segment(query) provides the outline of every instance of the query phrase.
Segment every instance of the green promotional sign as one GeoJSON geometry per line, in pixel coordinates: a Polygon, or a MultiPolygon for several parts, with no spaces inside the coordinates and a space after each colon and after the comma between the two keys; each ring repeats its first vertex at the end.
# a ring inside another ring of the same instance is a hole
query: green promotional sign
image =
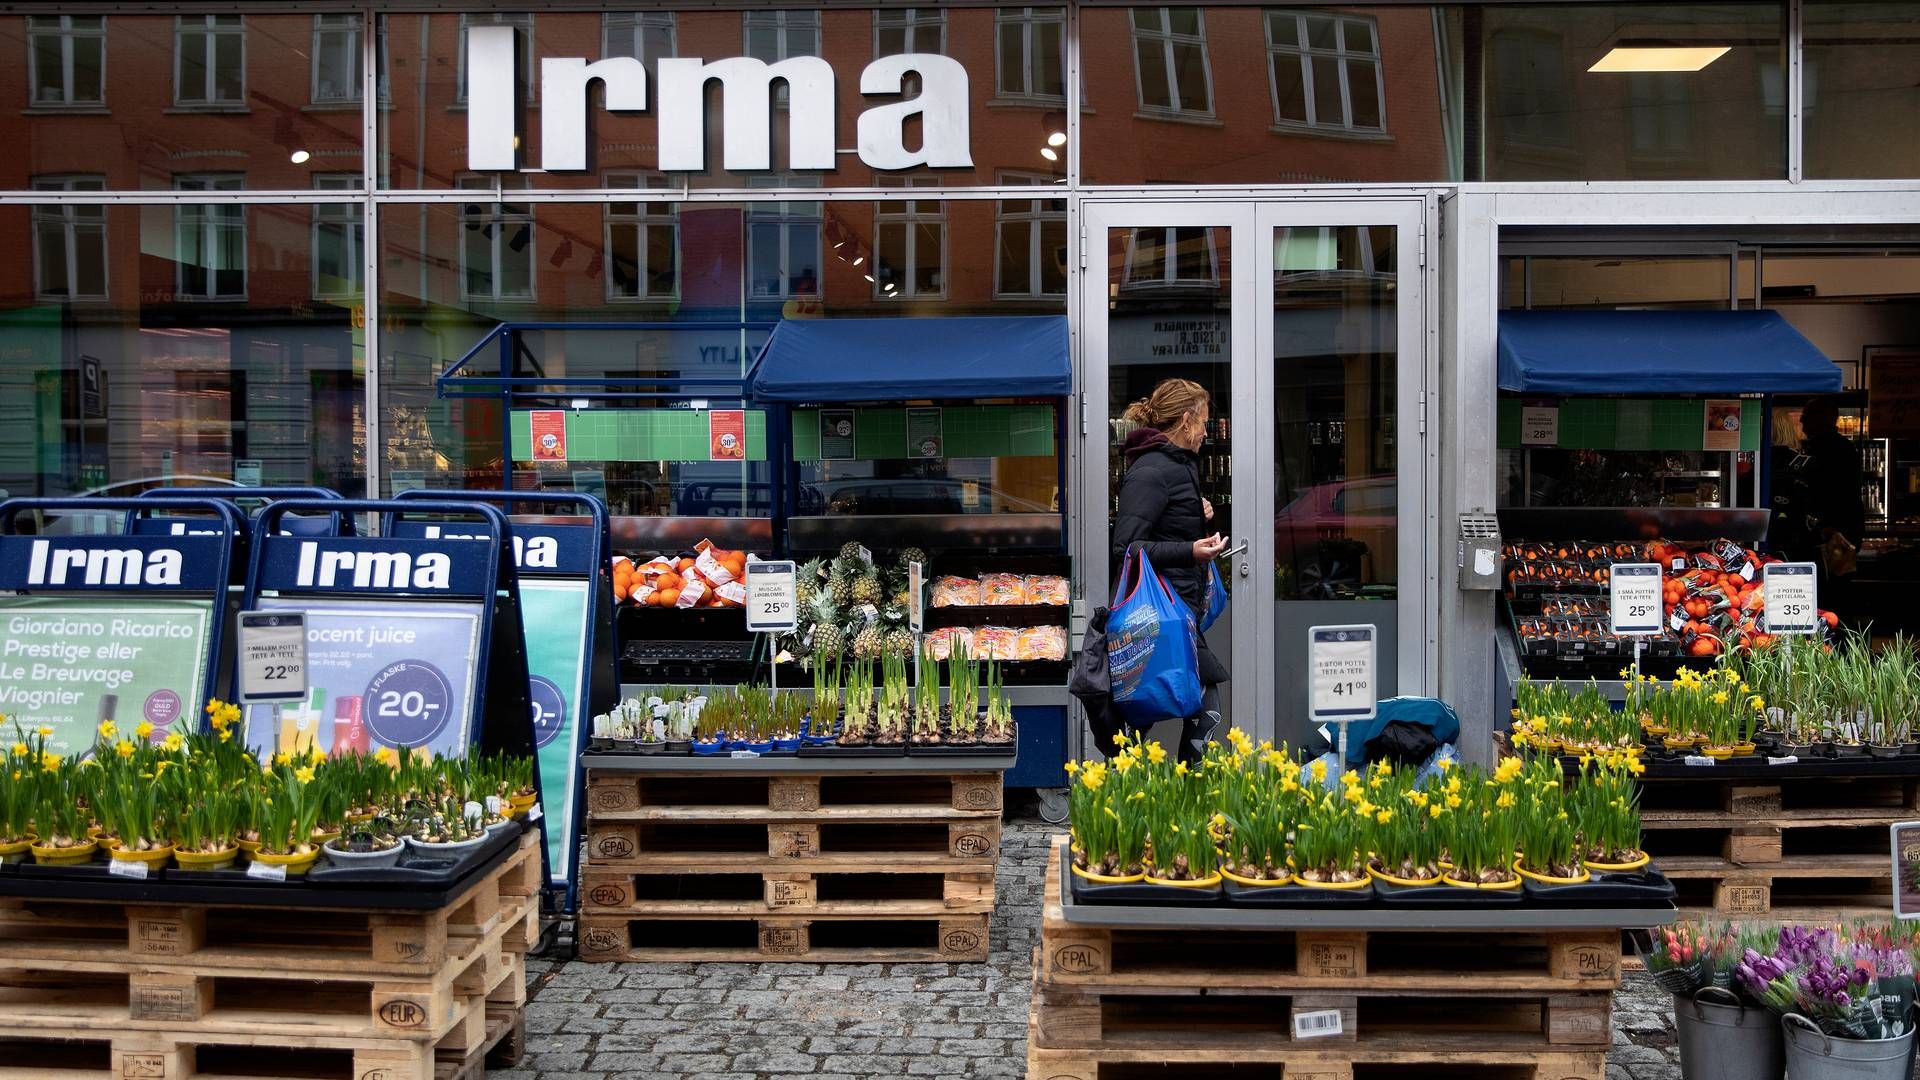
{"type": "Polygon", "coordinates": [[[0,600],[0,712],[26,728],[51,727],[50,749],[66,755],[92,747],[99,722],[113,719],[123,732],[130,732],[144,719],[159,732],[193,729],[205,679],[205,656],[212,615],[211,600],[53,597],[17,597],[0,600]]]}
{"type": "MultiPolygon", "coordinates": [[[[557,823],[573,822],[578,759],[576,747],[584,672],[586,633],[591,606],[588,582],[521,579],[522,621],[527,645],[536,750],[544,807],[557,823]]],[[[568,826],[546,828],[551,882],[562,885],[571,878],[574,844],[568,826]]]]}

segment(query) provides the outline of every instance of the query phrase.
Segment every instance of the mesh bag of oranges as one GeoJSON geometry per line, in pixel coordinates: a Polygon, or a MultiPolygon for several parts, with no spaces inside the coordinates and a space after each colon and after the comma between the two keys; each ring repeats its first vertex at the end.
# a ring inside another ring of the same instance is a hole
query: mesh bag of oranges
{"type": "Polygon", "coordinates": [[[673,556],[659,555],[640,563],[621,554],[612,559],[612,583],[615,602],[660,608],[743,607],[746,601],[744,579],[747,562],[757,557],[743,551],[722,549],[705,539],[691,552],[673,556]]]}

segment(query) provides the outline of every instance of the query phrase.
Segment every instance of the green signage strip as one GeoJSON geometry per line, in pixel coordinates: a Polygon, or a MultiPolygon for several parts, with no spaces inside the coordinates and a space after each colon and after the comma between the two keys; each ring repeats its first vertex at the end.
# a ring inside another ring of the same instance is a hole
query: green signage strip
{"type": "MultiPolygon", "coordinates": [[[[1498,399],[1497,444],[1500,449],[1522,448],[1522,408],[1552,407],[1558,409],[1556,448],[1631,451],[1699,451],[1704,450],[1707,398],[1642,398],[1574,397],[1547,399],[1504,394],[1498,399]]],[[[1740,399],[1739,448],[1744,451],[1759,450],[1763,415],[1760,399],[1740,399]]]]}
{"type": "MultiPolygon", "coordinates": [[[[1021,404],[1013,405],[961,405],[930,409],[918,407],[867,407],[850,410],[856,414],[854,460],[888,460],[926,457],[930,449],[943,458],[1032,457],[1052,456],[1055,451],[1055,408],[1049,405],[1021,404]]],[[[800,461],[821,460],[819,409],[795,410],[792,427],[795,459],[800,461]]]]}
{"type": "MultiPolygon", "coordinates": [[[[541,787],[547,811],[559,823],[573,823],[577,778],[577,739],[585,702],[578,699],[584,673],[587,628],[591,613],[590,583],[584,582],[522,579],[519,587],[535,711],[535,736],[541,787]]],[[[561,885],[570,880],[577,839],[568,824],[546,828],[550,881],[561,885]]]]}
{"type": "MultiPolygon", "coordinates": [[[[607,461],[704,461],[716,459],[708,410],[618,408],[579,410],[515,410],[511,421],[513,461],[533,462],[532,415],[561,413],[565,418],[564,460],[578,462],[607,461]]],[[[765,411],[745,411],[745,460],[764,461],[767,457],[765,411]]]]}
{"type": "Polygon", "coordinates": [[[110,718],[128,738],[144,719],[158,731],[192,731],[197,721],[205,676],[204,663],[212,615],[211,600],[143,600],[120,597],[22,597],[0,600],[0,711],[26,729],[50,727],[49,749],[67,755],[93,746],[96,726],[110,718]]]}

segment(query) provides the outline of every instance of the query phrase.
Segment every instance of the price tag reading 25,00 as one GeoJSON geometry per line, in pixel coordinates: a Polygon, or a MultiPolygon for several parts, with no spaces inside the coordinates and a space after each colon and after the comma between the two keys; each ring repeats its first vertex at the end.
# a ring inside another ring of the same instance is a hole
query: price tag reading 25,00
{"type": "Polygon", "coordinates": [[[1377,697],[1375,627],[1371,625],[1309,627],[1310,718],[1314,721],[1346,721],[1370,719],[1376,715],[1377,697]]]}
{"type": "Polygon", "coordinates": [[[791,560],[750,562],[746,568],[746,623],[749,633],[788,633],[797,628],[797,592],[795,563],[791,560]]]}
{"type": "Polygon", "coordinates": [[[1615,563],[1610,566],[1610,610],[1611,630],[1616,635],[1653,635],[1661,632],[1664,615],[1664,592],[1662,568],[1656,563],[1615,563]]]}

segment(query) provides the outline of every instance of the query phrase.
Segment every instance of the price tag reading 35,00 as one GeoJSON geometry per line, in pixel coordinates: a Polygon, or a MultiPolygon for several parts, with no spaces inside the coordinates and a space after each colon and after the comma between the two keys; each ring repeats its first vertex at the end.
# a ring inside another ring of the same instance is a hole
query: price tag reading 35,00
{"type": "Polygon", "coordinates": [[[797,627],[797,591],[795,562],[788,560],[751,562],[746,567],[746,626],[750,633],[789,633],[797,627]]]}
{"type": "Polygon", "coordinates": [[[1611,632],[1617,635],[1653,635],[1661,632],[1664,614],[1663,569],[1656,563],[1615,563],[1609,568],[1611,632]]]}
{"type": "Polygon", "coordinates": [[[1813,634],[1822,627],[1817,605],[1817,568],[1814,562],[1786,562],[1766,565],[1763,570],[1763,629],[1770,634],[1813,634]]]}
{"type": "Polygon", "coordinates": [[[1309,627],[1310,719],[1314,721],[1345,721],[1370,719],[1376,715],[1377,698],[1375,626],[1371,625],[1309,627]]]}
{"type": "Polygon", "coordinates": [[[237,647],[241,701],[248,703],[299,700],[308,694],[306,613],[295,611],[249,611],[238,614],[237,647]]]}

